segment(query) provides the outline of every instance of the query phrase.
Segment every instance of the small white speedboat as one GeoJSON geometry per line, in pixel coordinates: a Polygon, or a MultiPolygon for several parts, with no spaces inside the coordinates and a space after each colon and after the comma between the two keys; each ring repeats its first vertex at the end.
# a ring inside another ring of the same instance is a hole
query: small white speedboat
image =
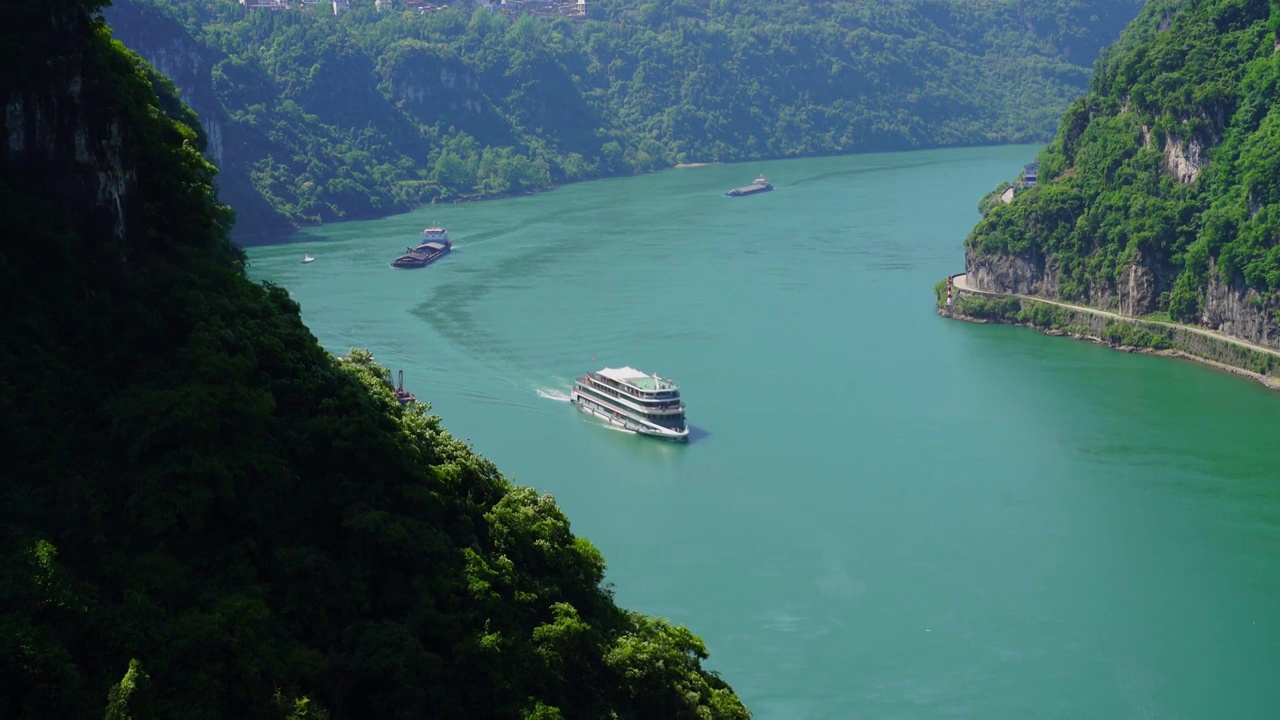
{"type": "Polygon", "coordinates": [[[316,259],[308,254],[304,254],[304,258],[301,261],[302,264],[305,264],[313,262],[316,259]]]}

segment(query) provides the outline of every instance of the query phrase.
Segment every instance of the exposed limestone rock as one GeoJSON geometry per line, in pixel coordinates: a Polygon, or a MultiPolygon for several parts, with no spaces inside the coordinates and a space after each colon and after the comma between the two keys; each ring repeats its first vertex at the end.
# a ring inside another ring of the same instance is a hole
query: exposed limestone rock
{"type": "Polygon", "coordinates": [[[967,250],[966,255],[967,280],[974,288],[994,292],[1005,292],[1021,294],[1053,296],[1057,291],[1057,271],[1055,265],[1047,268],[1044,259],[1032,256],[999,256],[977,255],[967,250]]]}
{"type": "MultiPolygon", "coordinates": [[[[978,255],[966,252],[966,269],[969,284],[979,290],[1056,298],[1060,296],[1060,272],[1055,258],[1042,259],[1034,255],[1012,256],[994,256],[978,255]]],[[[1159,309],[1162,269],[1152,265],[1148,258],[1140,253],[1132,263],[1122,268],[1117,287],[1103,286],[1087,288],[1084,297],[1070,298],[1073,302],[1136,316],[1148,314],[1159,309]]]]}
{"type": "Polygon", "coordinates": [[[103,11],[114,36],[149,62],[156,71],[172,80],[181,100],[199,115],[199,127],[192,128],[203,135],[205,156],[220,169],[215,181],[221,200],[235,208],[238,220],[232,236],[241,241],[247,239],[243,228],[257,226],[263,234],[284,233],[290,225],[254,188],[250,173],[257,149],[253,133],[235,129],[235,124],[214,87],[213,72],[225,58],[205,48],[176,20],[144,3],[116,0],[103,11]],[[227,131],[236,136],[236,142],[226,143],[227,131]]]}
{"type": "Polygon", "coordinates": [[[205,132],[207,144],[205,154],[216,165],[223,165],[223,133],[222,124],[216,120],[208,119],[204,116],[201,116],[201,123],[205,132]]]}
{"type": "Polygon", "coordinates": [[[1204,149],[1198,140],[1193,139],[1188,142],[1176,141],[1169,137],[1165,143],[1164,150],[1163,169],[1177,181],[1187,184],[1192,184],[1208,162],[1204,149]]]}
{"type": "Polygon", "coordinates": [[[1117,311],[1122,314],[1136,316],[1145,315],[1158,309],[1159,290],[1156,272],[1147,263],[1140,253],[1134,262],[1122,268],[1116,290],[1117,300],[1117,311]]]}
{"type": "Polygon", "coordinates": [[[159,30],[154,34],[137,32],[132,25],[126,25],[127,30],[124,34],[129,40],[132,48],[146,59],[160,73],[173,81],[181,99],[198,114],[206,139],[205,156],[220,167],[224,162],[222,138],[222,128],[225,112],[212,90],[210,73],[213,63],[204,59],[196,45],[178,37],[160,39],[159,30]]]}
{"type": "Polygon", "coordinates": [[[429,121],[439,118],[444,110],[455,112],[461,111],[478,115],[483,114],[485,107],[484,98],[478,78],[462,61],[439,51],[433,47],[423,44],[409,49],[383,68],[383,74],[394,98],[418,119],[429,121]]]}
{"type": "Polygon", "coordinates": [[[8,152],[15,153],[25,147],[25,135],[23,102],[21,98],[13,98],[6,106],[5,123],[8,152]]]}
{"type": "MultiPolygon", "coordinates": [[[[1215,263],[1211,259],[1204,311],[1200,321],[1203,326],[1262,346],[1280,349],[1280,322],[1276,318],[1280,308],[1280,298],[1264,296],[1254,289],[1245,287],[1241,278],[1226,283],[1218,274],[1215,263]]],[[[1033,255],[1015,256],[980,256],[966,251],[966,272],[969,285],[981,291],[1059,298],[1059,273],[1053,257],[1046,261],[1033,255]]],[[[1150,258],[1140,252],[1133,262],[1121,269],[1116,287],[1089,288],[1085,298],[1068,298],[1075,303],[1114,311],[1124,315],[1138,317],[1160,310],[1160,293],[1167,287],[1169,268],[1155,266],[1150,258]]]]}
{"type": "MultiPolygon", "coordinates": [[[[137,173],[124,161],[131,151],[116,122],[106,123],[86,110],[80,99],[82,94],[102,95],[110,91],[102,86],[85,87],[78,76],[59,90],[48,88],[11,88],[0,98],[5,108],[4,119],[5,151],[0,156],[15,166],[21,174],[35,178],[43,177],[54,167],[66,169],[62,175],[75,180],[59,182],[59,196],[68,206],[87,208],[85,224],[94,240],[109,240],[129,244],[130,227],[127,220],[134,212],[137,173]]],[[[68,65],[79,60],[68,56],[68,65]]]]}
{"type": "Polygon", "coordinates": [[[1216,269],[1216,265],[1211,259],[1209,275],[1210,279],[1205,298],[1205,307],[1201,323],[1210,328],[1265,346],[1280,349],[1280,325],[1276,318],[1276,313],[1280,308],[1280,302],[1275,298],[1265,298],[1254,289],[1245,287],[1243,282],[1238,278],[1229,283],[1223,281],[1216,269]]]}

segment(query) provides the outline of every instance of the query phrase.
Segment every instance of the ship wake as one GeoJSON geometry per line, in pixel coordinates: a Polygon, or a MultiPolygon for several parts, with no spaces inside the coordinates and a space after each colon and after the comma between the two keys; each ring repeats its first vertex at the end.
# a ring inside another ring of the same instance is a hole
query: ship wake
{"type": "Polygon", "coordinates": [[[538,388],[536,391],[537,395],[542,398],[559,402],[570,402],[570,396],[561,390],[545,388],[538,388]]]}

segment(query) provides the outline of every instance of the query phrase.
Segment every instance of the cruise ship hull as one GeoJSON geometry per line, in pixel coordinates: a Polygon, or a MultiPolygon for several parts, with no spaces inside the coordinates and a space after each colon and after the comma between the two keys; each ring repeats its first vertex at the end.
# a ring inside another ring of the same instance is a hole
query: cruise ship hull
{"type": "Polygon", "coordinates": [[[688,442],[688,429],[676,430],[656,426],[640,421],[617,409],[604,404],[597,399],[586,395],[574,388],[569,399],[582,410],[626,431],[679,443],[688,442]]]}

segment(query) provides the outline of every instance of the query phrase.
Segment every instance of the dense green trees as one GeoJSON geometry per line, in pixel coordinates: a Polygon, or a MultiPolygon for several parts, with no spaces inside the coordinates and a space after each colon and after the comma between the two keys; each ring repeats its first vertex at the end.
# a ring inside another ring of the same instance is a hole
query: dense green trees
{"type": "MultiPolygon", "coordinates": [[[[1048,139],[1063,108],[1085,88],[1090,62],[1136,12],[1142,0],[875,0],[853,3],[830,0],[662,0],[640,4],[615,0],[592,2],[589,20],[492,14],[468,5],[422,15],[394,4],[381,14],[366,0],[339,18],[316,10],[249,11],[228,0],[194,4],[172,0],[119,0],[107,15],[118,36],[147,57],[177,66],[185,52],[207,69],[182,80],[200,114],[222,123],[222,165],[237,183],[252,187],[276,213],[302,224],[381,214],[426,201],[528,191],[583,178],[654,170],[671,164],[1048,139]]],[[[256,206],[241,218],[256,228],[268,222],[256,206]]],[[[252,199],[235,197],[237,211],[252,199]]]]}
{"type": "Polygon", "coordinates": [[[1107,295],[1135,259],[1152,270],[1159,289],[1157,308],[1180,320],[1199,321],[1205,309],[1205,294],[1212,271],[1228,284],[1239,283],[1271,298],[1280,288],[1280,112],[1276,103],[1280,66],[1276,53],[1280,3],[1264,0],[1163,0],[1150,2],[1119,43],[1099,61],[1091,92],[1070,106],[1052,143],[1041,152],[1040,185],[1020,195],[1010,206],[993,206],[966,241],[970,252],[980,256],[1019,254],[1054,263],[1060,271],[1059,295],[1074,299],[1107,295]]]}
{"type": "Polygon", "coordinates": [[[688,630],[620,610],[612,601],[600,553],[571,527],[551,498],[513,485],[420,405],[401,407],[369,353],[355,351],[343,362],[322,351],[283,289],[253,284],[243,274],[243,254],[225,238],[230,215],[215,197],[195,122],[145,64],[91,20],[95,2],[59,0],[0,26],[0,54],[23,58],[25,71],[0,91],[9,113],[0,118],[0,224],[9,240],[0,246],[0,432],[6,451],[0,466],[0,717],[132,720],[228,718],[747,718],[747,712],[727,685],[700,667],[707,650],[688,630]]]}

